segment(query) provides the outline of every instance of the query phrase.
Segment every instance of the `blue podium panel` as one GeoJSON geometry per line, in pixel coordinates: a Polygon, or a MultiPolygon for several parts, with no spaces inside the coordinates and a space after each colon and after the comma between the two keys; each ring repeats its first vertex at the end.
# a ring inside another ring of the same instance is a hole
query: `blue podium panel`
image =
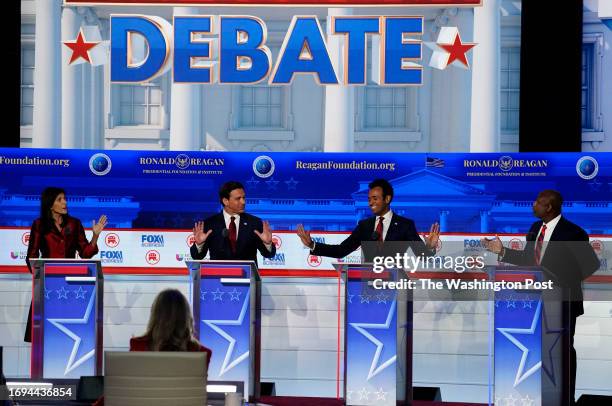
{"type": "Polygon", "coordinates": [[[36,269],[34,292],[33,321],[34,329],[32,355],[32,378],[66,378],[77,379],[84,375],[91,376],[101,372],[102,324],[102,302],[100,298],[102,290],[102,277],[98,261],[33,260],[36,269]]]}
{"type": "MultiPolygon", "coordinates": [[[[398,344],[398,336],[405,337],[403,333],[398,334],[397,295],[395,290],[377,290],[372,287],[368,280],[377,279],[396,280],[396,271],[374,274],[371,269],[351,267],[347,273],[346,292],[346,394],[347,405],[395,405],[398,394],[396,385],[398,370],[397,366],[398,344]]],[[[406,329],[405,323],[400,329],[406,329]]]]}
{"type": "Polygon", "coordinates": [[[199,262],[194,261],[190,267],[193,273],[195,265],[193,306],[199,340],[212,350],[213,355],[208,370],[208,381],[236,381],[244,383],[245,399],[253,394],[256,377],[254,371],[254,361],[256,357],[254,345],[257,333],[254,327],[256,300],[256,271],[253,262],[248,261],[226,262],[205,261],[199,262]]]}
{"type": "MultiPolygon", "coordinates": [[[[490,399],[496,404],[516,404],[536,406],[544,404],[542,400],[542,350],[543,346],[542,327],[543,312],[544,306],[541,291],[501,290],[495,294],[494,309],[494,399],[490,399]]],[[[527,278],[541,280],[541,272],[517,271],[498,273],[497,277],[512,281],[527,278]]]]}

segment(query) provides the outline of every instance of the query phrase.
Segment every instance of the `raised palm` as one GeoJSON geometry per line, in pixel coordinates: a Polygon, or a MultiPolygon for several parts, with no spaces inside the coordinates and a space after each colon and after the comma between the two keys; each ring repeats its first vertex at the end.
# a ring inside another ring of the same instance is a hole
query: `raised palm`
{"type": "Polygon", "coordinates": [[[195,242],[198,246],[204,243],[208,237],[212,232],[212,229],[207,232],[204,232],[204,223],[203,221],[199,221],[194,224],[194,227],[192,231],[194,236],[195,242]]]}
{"type": "Polygon", "coordinates": [[[426,246],[431,249],[438,247],[437,246],[439,241],[440,231],[440,227],[438,223],[433,223],[430,229],[429,235],[425,238],[426,246]]]}
{"type": "Polygon", "coordinates": [[[262,241],[265,244],[271,244],[272,242],[272,231],[271,229],[268,221],[263,221],[263,228],[262,232],[257,231],[259,230],[254,230],[254,231],[262,241]]]}
{"type": "Polygon", "coordinates": [[[297,233],[298,236],[304,245],[305,246],[310,248],[311,247],[313,242],[309,232],[305,230],[302,224],[298,224],[296,229],[297,233]]]}
{"type": "Polygon", "coordinates": [[[92,228],[94,235],[100,235],[100,234],[105,227],[107,223],[107,217],[106,215],[102,215],[99,219],[97,223],[94,219],[94,221],[92,221],[92,228]]]}

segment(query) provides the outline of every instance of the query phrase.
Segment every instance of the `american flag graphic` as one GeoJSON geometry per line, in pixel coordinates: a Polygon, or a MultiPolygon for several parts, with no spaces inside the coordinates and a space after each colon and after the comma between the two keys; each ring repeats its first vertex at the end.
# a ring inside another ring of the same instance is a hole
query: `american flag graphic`
{"type": "Polygon", "coordinates": [[[426,167],[431,167],[442,168],[445,166],[445,162],[443,159],[431,157],[427,157],[426,162],[426,167]]]}

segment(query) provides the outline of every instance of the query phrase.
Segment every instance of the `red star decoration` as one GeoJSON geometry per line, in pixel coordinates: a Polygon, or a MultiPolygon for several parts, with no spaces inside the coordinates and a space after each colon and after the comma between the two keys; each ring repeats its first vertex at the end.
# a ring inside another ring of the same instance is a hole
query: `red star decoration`
{"type": "Polygon", "coordinates": [[[458,31],[453,44],[438,44],[438,46],[445,50],[445,51],[449,53],[447,64],[448,66],[456,60],[462,63],[465,67],[469,68],[469,64],[467,58],[465,54],[472,48],[478,44],[474,43],[462,43],[458,31]]]}
{"type": "Polygon", "coordinates": [[[72,50],[72,55],[69,64],[71,64],[79,58],[83,58],[87,62],[91,63],[91,60],[89,56],[89,51],[94,47],[100,43],[98,42],[86,42],[84,38],[82,30],[78,34],[76,41],[65,41],[64,44],[72,50]]]}

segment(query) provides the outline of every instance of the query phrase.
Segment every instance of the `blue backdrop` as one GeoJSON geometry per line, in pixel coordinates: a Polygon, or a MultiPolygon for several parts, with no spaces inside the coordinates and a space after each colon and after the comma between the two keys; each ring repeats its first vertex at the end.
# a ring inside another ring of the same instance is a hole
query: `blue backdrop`
{"type": "Polygon", "coordinates": [[[230,179],[244,183],[247,194],[247,210],[270,221],[274,229],[293,229],[298,222],[316,230],[339,231],[352,230],[358,220],[371,214],[367,205],[367,183],[378,177],[389,179],[396,190],[392,209],[415,220],[420,231],[427,230],[432,222],[439,221],[444,232],[526,232],[533,220],[531,204],[540,190],[550,188],[558,189],[565,197],[564,214],[591,233],[611,233],[612,195],[612,154],[547,153],[513,154],[265,153],[228,152],[109,151],[19,149],[0,149],[0,226],[29,226],[38,215],[40,191],[48,185],[64,187],[68,193],[70,213],[84,220],[96,218],[103,212],[109,216],[111,228],[191,228],[194,221],[220,210],[217,192],[221,184],[230,179]]]}

